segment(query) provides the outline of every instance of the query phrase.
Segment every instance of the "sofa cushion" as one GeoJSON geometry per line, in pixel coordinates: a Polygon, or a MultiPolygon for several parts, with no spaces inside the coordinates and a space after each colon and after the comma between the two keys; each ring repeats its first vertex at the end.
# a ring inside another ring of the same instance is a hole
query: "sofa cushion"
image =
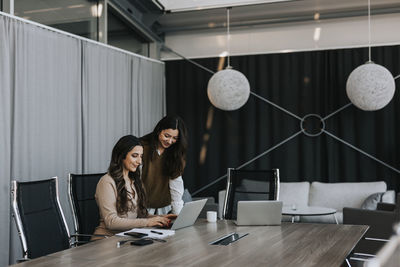
{"type": "Polygon", "coordinates": [[[294,205],[299,206],[307,206],[308,204],[308,199],[310,187],[310,183],[308,182],[281,182],[280,185],[279,196],[279,200],[281,200],[285,206],[290,206],[294,205]]]}
{"type": "MultiPolygon", "coordinates": [[[[292,206],[294,205],[298,207],[301,206],[307,206],[308,202],[308,199],[310,183],[308,182],[281,182],[279,186],[279,200],[283,202],[283,205],[288,206],[292,206]]],[[[286,222],[290,222],[292,220],[292,216],[284,215],[282,217],[282,221],[286,222]]],[[[300,220],[299,216],[295,216],[294,221],[298,222],[300,220]]]]}
{"type": "Polygon", "coordinates": [[[365,199],[371,194],[381,192],[385,192],[387,187],[385,182],[382,181],[378,182],[371,182],[349,183],[329,183],[313,182],[310,187],[309,206],[317,206],[333,208],[340,212],[342,211],[343,207],[347,207],[360,208],[365,199]]]}

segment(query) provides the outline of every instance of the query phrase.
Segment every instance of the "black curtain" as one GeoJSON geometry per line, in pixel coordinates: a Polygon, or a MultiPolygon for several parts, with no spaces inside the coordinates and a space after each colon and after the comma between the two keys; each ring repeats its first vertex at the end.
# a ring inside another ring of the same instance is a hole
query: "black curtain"
{"type": "MultiPolygon", "coordinates": [[[[212,106],[207,97],[207,84],[212,75],[187,61],[183,60],[166,61],[166,75],[167,109],[168,114],[178,114],[184,119],[189,129],[189,146],[187,164],[184,175],[185,185],[191,193],[225,174],[228,167],[237,167],[289,137],[300,130],[300,121],[251,95],[245,106],[236,111],[222,111],[212,106]]],[[[302,52],[231,57],[231,65],[247,77],[252,91],[297,115],[303,117],[308,114],[318,114],[323,118],[350,102],[346,94],[346,82],[351,71],[368,60],[368,48],[302,52]]],[[[249,165],[245,169],[263,169],[280,168],[281,181],[288,182],[302,181],[343,182],[386,181],[390,189],[400,190],[400,174],[393,170],[373,160],[323,133],[315,138],[301,134],[249,165]]],[[[395,168],[400,170],[400,139],[400,97],[397,91],[391,102],[383,109],[373,112],[363,111],[352,105],[325,121],[327,131],[395,168]]],[[[400,46],[372,47],[372,58],[375,63],[385,66],[394,76],[400,74],[400,46]]],[[[218,57],[194,60],[215,72],[219,61],[218,57]]],[[[226,186],[225,179],[198,195],[214,195],[226,186]]],[[[310,127],[318,128],[319,120],[307,121],[310,127]]],[[[400,89],[400,79],[396,79],[396,89],[400,89]]]]}

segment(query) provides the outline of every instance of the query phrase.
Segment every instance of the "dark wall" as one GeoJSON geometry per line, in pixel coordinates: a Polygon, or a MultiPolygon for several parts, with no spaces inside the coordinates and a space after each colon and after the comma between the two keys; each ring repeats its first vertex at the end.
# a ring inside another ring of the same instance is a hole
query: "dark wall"
{"type": "MultiPolygon", "coordinates": [[[[226,173],[227,167],[237,167],[296,133],[300,130],[299,121],[274,107],[252,96],[244,106],[236,111],[226,112],[213,107],[207,98],[207,84],[211,74],[184,60],[166,61],[167,114],[179,114],[185,121],[189,129],[189,147],[187,165],[184,175],[185,185],[191,193],[226,173]],[[205,157],[201,158],[202,149],[205,157]]],[[[346,49],[231,57],[231,65],[247,77],[252,91],[301,117],[313,113],[324,117],[350,102],[347,97],[345,87],[348,75],[358,66],[366,62],[368,58],[368,48],[346,49]]],[[[309,137],[301,134],[249,165],[248,169],[261,169],[280,168],[281,181],[292,181],[353,182],[385,180],[389,188],[400,191],[400,173],[390,169],[323,133],[317,137],[309,137]]],[[[400,97],[397,91],[391,102],[381,110],[373,112],[365,112],[352,105],[325,121],[327,131],[395,168],[400,170],[400,97]]],[[[375,63],[383,65],[395,76],[400,74],[400,46],[372,47],[372,58],[375,63]]],[[[194,60],[215,72],[218,64],[218,58],[194,60]]],[[[224,187],[227,181],[223,180],[198,195],[211,195],[224,187]]],[[[400,90],[400,79],[396,79],[396,88],[400,90]]]]}

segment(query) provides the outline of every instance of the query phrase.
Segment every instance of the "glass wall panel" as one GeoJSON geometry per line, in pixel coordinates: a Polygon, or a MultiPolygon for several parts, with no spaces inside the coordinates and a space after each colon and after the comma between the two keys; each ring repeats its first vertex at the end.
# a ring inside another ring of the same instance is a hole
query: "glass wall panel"
{"type": "Polygon", "coordinates": [[[118,13],[111,8],[109,8],[107,13],[108,17],[108,44],[126,50],[145,56],[148,56],[149,52],[148,51],[148,42],[136,32],[133,28],[129,26],[129,23],[124,20],[118,13]]]}
{"type": "Polygon", "coordinates": [[[15,0],[14,9],[15,7],[15,15],[27,19],[81,36],[95,40],[98,40],[98,19],[103,11],[103,5],[97,0],[28,0],[15,0]]]}

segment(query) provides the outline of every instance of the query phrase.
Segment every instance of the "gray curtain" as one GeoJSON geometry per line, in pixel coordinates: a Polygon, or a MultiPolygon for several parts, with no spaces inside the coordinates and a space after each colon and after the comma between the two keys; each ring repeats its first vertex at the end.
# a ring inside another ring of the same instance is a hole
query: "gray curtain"
{"type": "Polygon", "coordinates": [[[141,72],[140,67],[141,59],[138,57],[132,57],[131,60],[131,84],[132,88],[131,101],[131,133],[136,136],[142,136],[140,135],[139,126],[139,119],[140,121],[139,112],[139,86],[140,74],[141,72]]]}
{"type": "Polygon", "coordinates": [[[113,145],[122,136],[126,134],[140,135],[151,130],[154,125],[165,113],[164,64],[66,34],[41,26],[19,21],[0,12],[0,191],[0,244],[0,267],[12,263],[22,256],[20,242],[10,211],[10,180],[27,181],[45,179],[55,176],[59,176],[60,201],[71,232],[73,228],[71,209],[67,194],[67,173],[85,173],[102,172],[107,169],[113,145]]]}
{"type": "Polygon", "coordinates": [[[139,126],[139,133],[141,136],[150,132],[151,132],[156,124],[165,112],[166,108],[165,101],[165,82],[164,77],[165,71],[164,64],[159,64],[159,63],[143,59],[140,59],[140,63],[138,85],[139,90],[138,95],[139,126]],[[160,79],[154,79],[154,77],[163,77],[160,79]]]}
{"type": "MultiPolygon", "coordinates": [[[[11,178],[20,181],[29,181],[49,178],[55,176],[59,176],[60,202],[71,231],[72,227],[71,209],[67,197],[67,178],[69,172],[82,172],[81,150],[82,146],[81,134],[81,94],[80,89],[81,81],[81,55],[80,40],[28,24],[17,21],[11,27],[15,40],[15,51],[13,55],[15,67],[13,74],[15,78],[14,87],[14,92],[11,144],[12,148],[11,159],[11,178]]],[[[20,242],[13,222],[11,237],[11,259],[21,258],[20,242]]]]}
{"type": "Polygon", "coordinates": [[[124,135],[130,134],[131,130],[131,68],[131,57],[121,52],[112,50],[108,48],[91,43],[83,42],[83,119],[84,127],[83,131],[84,149],[84,165],[83,169],[85,173],[102,172],[106,171],[111,157],[111,151],[114,145],[119,138],[124,135]]]}
{"type": "Polygon", "coordinates": [[[11,153],[11,104],[12,100],[11,79],[11,67],[10,53],[12,53],[10,34],[10,19],[4,17],[0,17],[0,98],[0,204],[0,266],[4,266],[8,265],[9,238],[10,216],[10,191],[11,153]]]}

